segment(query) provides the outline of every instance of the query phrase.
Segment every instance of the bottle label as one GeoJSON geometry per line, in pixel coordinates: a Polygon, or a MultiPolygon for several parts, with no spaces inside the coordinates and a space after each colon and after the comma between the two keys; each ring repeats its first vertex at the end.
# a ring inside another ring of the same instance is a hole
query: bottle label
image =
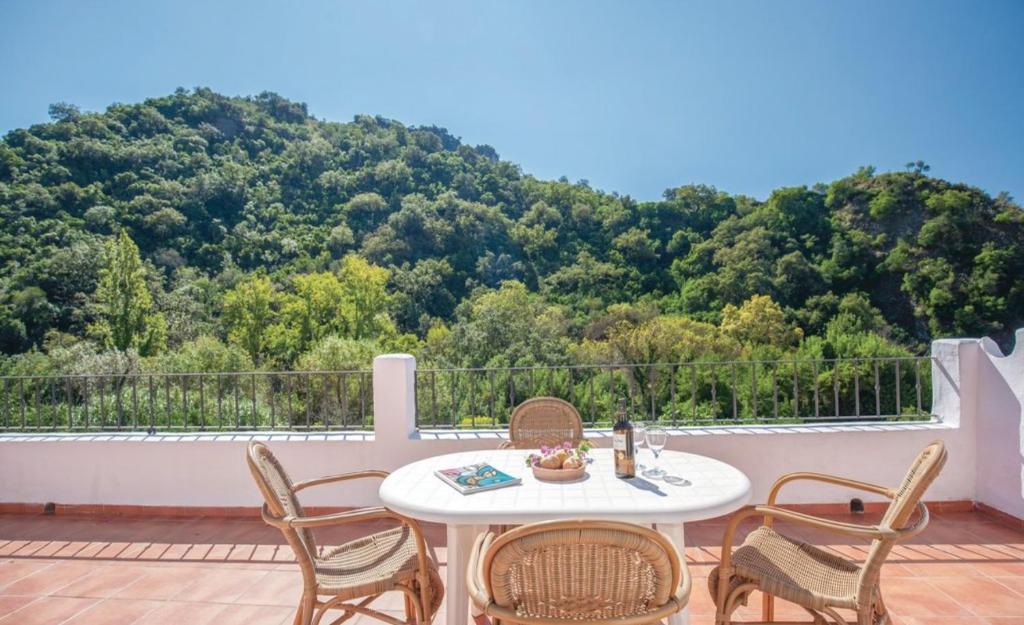
{"type": "Polygon", "coordinates": [[[635,477],[635,463],[632,430],[613,432],[613,445],[615,464],[615,472],[618,477],[625,478],[635,477]]]}

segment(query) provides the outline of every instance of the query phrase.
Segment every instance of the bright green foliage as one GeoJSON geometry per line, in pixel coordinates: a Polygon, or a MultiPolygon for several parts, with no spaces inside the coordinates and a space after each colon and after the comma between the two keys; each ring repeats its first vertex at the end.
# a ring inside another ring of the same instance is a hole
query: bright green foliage
{"type": "Polygon", "coordinates": [[[555,307],[546,305],[538,296],[530,293],[524,284],[510,281],[504,283],[496,290],[482,289],[461,305],[457,313],[458,323],[445,342],[442,361],[450,363],[466,363],[472,366],[498,366],[552,364],[562,361],[568,345],[567,324],[562,311],[555,307]]]}
{"type": "Polygon", "coordinates": [[[770,297],[763,295],[755,295],[738,307],[728,303],[723,310],[720,328],[723,334],[744,345],[772,345],[785,347],[797,344],[802,336],[802,330],[792,326],[786,319],[782,310],[770,297]]]}
{"type": "Polygon", "coordinates": [[[296,364],[296,370],[315,371],[347,371],[365,369],[369,367],[374,356],[381,352],[379,345],[373,340],[344,338],[334,335],[325,337],[299,358],[296,364]]]}
{"type": "Polygon", "coordinates": [[[239,346],[225,344],[215,337],[202,336],[194,340],[183,343],[175,350],[166,352],[146,363],[146,368],[151,371],[170,372],[238,372],[253,371],[254,365],[248,354],[239,346]]]}
{"type": "Polygon", "coordinates": [[[223,319],[228,328],[228,335],[232,343],[240,346],[254,363],[259,364],[265,359],[270,342],[270,327],[276,318],[276,308],[279,297],[269,279],[264,276],[253,276],[240,283],[233,289],[227,292],[224,297],[223,319]]]}
{"type": "Polygon", "coordinates": [[[381,333],[391,323],[385,319],[389,298],[386,289],[391,274],[387,269],[372,265],[358,255],[350,254],[343,259],[339,271],[339,284],[342,300],[341,312],[344,318],[344,334],[350,338],[359,339],[373,338],[381,333]]]}
{"type": "Polygon", "coordinates": [[[306,350],[315,342],[329,335],[344,332],[346,320],[343,309],[344,304],[342,287],[337,277],[328,271],[322,273],[297,275],[293,279],[293,291],[284,296],[280,314],[282,328],[277,337],[279,343],[277,352],[287,354],[289,361],[306,350]]]}
{"type": "Polygon", "coordinates": [[[162,314],[154,310],[138,248],[128,235],[123,230],[115,240],[109,241],[105,249],[104,260],[95,296],[98,319],[91,327],[92,333],[109,347],[122,351],[134,348],[143,356],[156,355],[166,344],[166,324],[162,314]]]}
{"type": "Polygon", "coordinates": [[[658,363],[674,363],[711,360],[727,360],[740,354],[740,346],[736,341],[720,332],[713,325],[676,315],[662,315],[638,322],[626,320],[617,322],[608,329],[606,339],[597,341],[585,340],[581,345],[577,356],[586,362],[601,363],[630,363],[635,364],[658,363]]]}

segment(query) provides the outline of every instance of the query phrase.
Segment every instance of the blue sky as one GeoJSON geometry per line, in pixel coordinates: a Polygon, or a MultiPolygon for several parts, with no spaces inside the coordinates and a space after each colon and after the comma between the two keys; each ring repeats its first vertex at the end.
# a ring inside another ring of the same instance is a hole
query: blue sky
{"type": "Polygon", "coordinates": [[[1024,1],[826,2],[721,2],[591,1],[483,2],[294,1],[55,2],[9,0],[0,4],[0,132],[46,120],[49,103],[66,100],[90,111],[168,93],[177,87],[207,86],[226,94],[254,94],[267,89],[306,103],[316,117],[347,121],[356,113],[380,114],[410,124],[439,124],[470,143],[487,143],[531,173],[544,178],[564,176],[642,199],[656,199],[665,188],[696,181],[762,198],[775,187],[833,180],[869,163],[881,170],[901,168],[908,160],[925,159],[934,175],[1024,197],[1024,1]]]}

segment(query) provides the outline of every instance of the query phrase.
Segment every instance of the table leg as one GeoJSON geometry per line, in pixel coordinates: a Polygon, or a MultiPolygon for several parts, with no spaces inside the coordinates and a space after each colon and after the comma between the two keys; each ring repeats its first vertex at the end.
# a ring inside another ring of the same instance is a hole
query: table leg
{"type": "MultiPolygon", "coordinates": [[[[687,566],[685,552],[684,526],[681,522],[676,524],[658,524],[657,529],[669,537],[675,545],[682,559],[682,567],[687,566]]],[[[668,625],[689,625],[689,607],[687,606],[681,611],[668,618],[668,625]]]]}
{"type": "Polygon", "coordinates": [[[445,609],[446,613],[446,625],[468,625],[469,600],[468,591],[466,585],[466,573],[471,550],[477,536],[489,528],[484,525],[454,525],[448,524],[447,530],[446,585],[445,609]]]}

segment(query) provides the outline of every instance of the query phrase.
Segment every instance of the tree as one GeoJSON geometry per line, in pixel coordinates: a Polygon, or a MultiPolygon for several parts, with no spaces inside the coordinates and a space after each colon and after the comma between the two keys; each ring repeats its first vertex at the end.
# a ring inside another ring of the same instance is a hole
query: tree
{"type": "Polygon", "coordinates": [[[258,365],[266,358],[270,341],[270,329],[276,318],[275,307],[278,297],[271,282],[265,275],[252,276],[241,282],[224,295],[223,318],[227,326],[230,340],[244,349],[252,361],[258,365]]]}
{"type": "Polygon", "coordinates": [[[58,102],[49,105],[48,111],[50,118],[56,122],[67,121],[76,121],[81,115],[81,111],[76,105],[64,102],[58,102]]]}
{"type": "Polygon", "coordinates": [[[332,335],[326,337],[315,344],[299,358],[296,364],[296,370],[313,371],[347,371],[363,369],[370,366],[375,355],[381,352],[376,342],[366,339],[350,339],[332,335]]]}
{"type": "Polygon", "coordinates": [[[930,166],[921,160],[906,162],[905,168],[912,173],[920,175],[921,174],[930,171],[930,166]]]}
{"type": "Polygon", "coordinates": [[[339,284],[345,320],[345,335],[351,338],[358,339],[373,338],[381,328],[379,317],[385,313],[390,299],[386,288],[391,274],[387,269],[371,264],[358,255],[350,254],[343,258],[339,272],[339,284]]]}
{"type": "Polygon", "coordinates": [[[50,303],[44,290],[37,286],[29,286],[9,294],[6,299],[13,318],[20,322],[12,328],[17,335],[19,325],[28,345],[40,345],[47,328],[56,315],[56,308],[50,303]]]}
{"type": "Polygon", "coordinates": [[[714,325],[701,322],[678,315],[661,315],[634,325],[627,322],[621,322],[609,329],[607,343],[610,350],[611,362],[618,362],[638,364],[657,363],[676,363],[697,360],[725,360],[738,355],[740,346],[730,337],[722,335],[714,325]]]}
{"type": "Polygon", "coordinates": [[[423,259],[410,267],[407,263],[394,271],[394,282],[393,307],[397,323],[403,328],[425,331],[429,326],[430,320],[436,318],[449,318],[458,302],[450,291],[453,275],[452,267],[447,260],[423,259]]]}
{"type": "Polygon", "coordinates": [[[240,345],[226,345],[214,336],[201,336],[194,340],[186,342],[147,363],[147,369],[165,372],[238,372],[251,371],[254,363],[240,345]]]}
{"type": "Polygon", "coordinates": [[[329,272],[293,276],[292,284],[294,291],[284,296],[281,308],[281,318],[284,328],[284,333],[280,338],[282,342],[281,348],[289,362],[306,350],[315,342],[331,334],[347,334],[346,321],[344,310],[345,303],[343,289],[337,277],[329,272]]]}
{"type": "Polygon", "coordinates": [[[93,332],[108,346],[121,351],[136,348],[141,356],[154,355],[164,348],[166,337],[166,324],[162,314],[154,310],[153,301],[146,282],[146,272],[139,255],[139,249],[123,229],[116,238],[107,243],[98,285],[94,297],[98,318],[92,327],[93,332]]]}
{"type": "Polygon", "coordinates": [[[802,336],[801,330],[788,323],[782,310],[770,297],[763,295],[755,295],[738,307],[730,304],[723,309],[720,327],[722,333],[748,346],[761,345],[791,346],[797,343],[802,336]]]}
{"type": "Polygon", "coordinates": [[[504,282],[498,289],[480,289],[461,305],[457,313],[458,322],[447,337],[444,355],[449,363],[467,366],[507,366],[557,363],[563,361],[568,343],[566,335],[567,322],[559,309],[547,305],[520,282],[504,282]]]}

